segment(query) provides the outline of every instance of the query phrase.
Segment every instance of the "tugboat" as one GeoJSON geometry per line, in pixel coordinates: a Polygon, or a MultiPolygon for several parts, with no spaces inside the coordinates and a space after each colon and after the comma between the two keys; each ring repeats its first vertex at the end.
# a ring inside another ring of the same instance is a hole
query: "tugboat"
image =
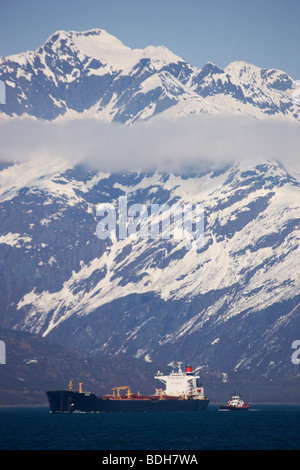
{"type": "Polygon", "coordinates": [[[154,378],[165,384],[165,390],[160,389],[156,389],[155,394],[146,396],[138,394],[133,394],[128,386],[115,387],[112,389],[113,393],[109,395],[97,396],[91,392],[82,392],[82,383],[79,383],[79,391],[73,391],[71,381],[69,384],[69,390],[56,390],[46,392],[48,399],[51,413],[94,412],[133,412],[168,411],[204,411],[208,406],[210,399],[204,396],[204,390],[203,386],[199,384],[199,376],[194,375],[192,367],[187,365],[184,373],[179,365],[178,372],[173,371],[168,375],[164,375],[159,371],[154,378]]]}
{"type": "Polygon", "coordinates": [[[225,404],[220,406],[220,409],[225,410],[245,410],[243,411],[249,410],[250,406],[250,404],[249,403],[245,403],[242,398],[241,395],[237,394],[234,392],[231,396],[230,400],[225,404]]]}

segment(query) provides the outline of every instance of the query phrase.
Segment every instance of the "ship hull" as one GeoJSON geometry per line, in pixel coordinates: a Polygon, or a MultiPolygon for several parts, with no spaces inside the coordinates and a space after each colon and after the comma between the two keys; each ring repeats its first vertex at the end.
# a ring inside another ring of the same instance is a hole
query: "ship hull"
{"type": "Polygon", "coordinates": [[[245,411],[249,410],[250,406],[251,405],[246,404],[242,406],[223,405],[220,406],[220,409],[224,410],[241,411],[245,411]]]}
{"type": "Polygon", "coordinates": [[[205,411],[209,403],[209,398],[197,399],[189,399],[167,398],[162,399],[147,397],[140,399],[132,399],[128,398],[122,399],[114,399],[102,397],[98,397],[92,393],[82,393],[70,391],[48,391],[47,394],[51,413],[93,412],[143,412],[182,411],[192,412],[193,411],[205,411]]]}

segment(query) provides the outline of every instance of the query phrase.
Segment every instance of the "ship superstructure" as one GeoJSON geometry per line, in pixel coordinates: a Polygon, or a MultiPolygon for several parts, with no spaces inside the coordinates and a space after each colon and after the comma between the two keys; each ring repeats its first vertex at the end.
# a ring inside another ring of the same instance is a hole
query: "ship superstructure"
{"type": "Polygon", "coordinates": [[[245,403],[241,396],[242,395],[237,394],[234,392],[231,396],[230,400],[225,404],[220,406],[220,409],[225,410],[247,410],[250,408],[250,404],[249,403],[245,403]]]}
{"type": "Polygon", "coordinates": [[[199,382],[200,376],[194,375],[193,368],[189,365],[186,366],[186,370],[184,373],[181,368],[181,363],[179,363],[178,368],[178,372],[173,371],[168,375],[164,375],[159,371],[155,377],[155,379],[159,380],[165,384],[165,390],[163,391],[163,395],[173,397],[200,399],[204,399],[204,390],[203,386],[199,382]]]}

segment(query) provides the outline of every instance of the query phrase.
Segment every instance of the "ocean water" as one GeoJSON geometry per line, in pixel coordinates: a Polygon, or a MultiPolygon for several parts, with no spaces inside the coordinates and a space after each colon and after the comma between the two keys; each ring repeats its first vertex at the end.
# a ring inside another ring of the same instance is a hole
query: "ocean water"
{"type": "Polygon", "coordinates": [[[0,409],[0,450],[89,450],[118,451],[122,450],[173,451],[226,450],[300,450],[300,405],[255,405],[247,412],[220,411],[217,405],[210,405],[205,412],[180,413],[99,413],[49,414],[49,407],[16,407],[0,409]]]}

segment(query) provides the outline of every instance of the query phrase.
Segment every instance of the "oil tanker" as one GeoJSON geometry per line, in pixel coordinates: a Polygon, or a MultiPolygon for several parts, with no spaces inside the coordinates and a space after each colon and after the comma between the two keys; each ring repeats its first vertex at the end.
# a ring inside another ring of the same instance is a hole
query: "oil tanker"
{"type": "Polygon", "coordinates": [[[138,393],[133,394],[128,386],[113,387],[111,395],[96,396],[93,392],[82,392],[82,383],[79,383],[79,390],[74,392],[70,381],[68,390],[46,391],[51,413],[95,412],[124,412],[179,411],[205,411],[209,403],[209,398],[204,396],[204,388],[199,382],[200,377],[195,375],[191,366],[187,365],[184,373],[179,364],[178,371],[172,371],[169,375],[165,375],[159,371],[154,378],[166,385],[164,389],[160,388],[156,389],[154,395],[142,395],[138,393]]]}

